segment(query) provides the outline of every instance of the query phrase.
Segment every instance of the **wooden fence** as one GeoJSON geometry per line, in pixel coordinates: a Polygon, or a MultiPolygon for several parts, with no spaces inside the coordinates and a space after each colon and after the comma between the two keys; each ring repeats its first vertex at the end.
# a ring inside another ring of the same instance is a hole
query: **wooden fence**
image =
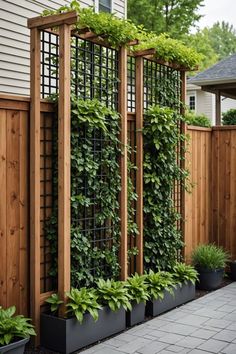
{"type": "Polygon", "coordinates": [[[236,232],[236,127],[232,126],[217,127],[212,128],[188,127],[189,145],[186,164],[190,173],[191,193],[186,193],[185,200],[185,244],[186,242],[185,253],[186,258],[189,262],[192,251],[198,244],[212,242],[223,247],[228,250],[233,260],[236,256],[236,240],[235,236],[236,232]]]}
{"type": "MultiPolygon", "coordinates": [[[[22,97],[12,96],[0,95],[0,261],[0,305],[4,307],[15,305],[19,314],[29,315],[29,303],[30,249],[29,216],[29,155],[30,99],[22,97]]],[[[52,115],[53,108],[51,103],[41,102],[41,120],[43,121],[50,115],[52,115]]],[[[42,179],[41,185],[41,189],[44,188],[42,179]]],[[[41,242],[41,246],[45,249],[45,245],[41,242]]]]}

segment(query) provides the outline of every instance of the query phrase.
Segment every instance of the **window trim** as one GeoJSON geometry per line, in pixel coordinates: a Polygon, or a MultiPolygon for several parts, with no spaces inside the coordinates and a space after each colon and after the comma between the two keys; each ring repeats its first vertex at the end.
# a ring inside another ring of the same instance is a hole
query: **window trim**
{"type": "MultiPolygon", "coordinates": [[[[98,13],[99,11],[99,0],[94,0],[94,4],[95,12],[98,13]]],[[[111,6],[110,13],[113,13],[113,0],[111,0],[111,6]]]]}
{"type": "Polygon", "coordinates": [[[197,98],[195,93],[193,94],[189,94],[188,101],[189,110],[196,113],[197,105],[197,98]],[[194,109],[191,109],[190,106],[190,98],[193,97],[194,97],[194,105],[195,105],[194,109]]]}

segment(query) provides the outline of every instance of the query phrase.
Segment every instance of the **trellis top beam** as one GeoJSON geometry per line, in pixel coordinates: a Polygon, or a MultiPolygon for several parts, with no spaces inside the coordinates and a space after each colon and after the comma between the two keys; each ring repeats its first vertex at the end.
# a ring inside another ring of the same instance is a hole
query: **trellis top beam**
{"type": "Polygon", "coordinates": [[[33,17],[35,18],[28,19],[28,28],[32,29],[33,28],[37,28],[41,30],[46,29],[65,24],[70,25],[75,24],[78,20],[78,16],[76,11],[70,11],[70,12],[59,14],[51,15],[43,17],[44,16],[33,17]]]}
{"type": "Polygon", "coordinates": [[[158,51],[154,48],[149,48],[151,49],[146,49],[133,52],[133,56],[136,57],[142,57],[156,62],[159,64],[181,71],[194,71],[198,70],[198,67],[196,67],[192,69],[187,68],[176,63],[169,62],[157,57],[158,51]]]}

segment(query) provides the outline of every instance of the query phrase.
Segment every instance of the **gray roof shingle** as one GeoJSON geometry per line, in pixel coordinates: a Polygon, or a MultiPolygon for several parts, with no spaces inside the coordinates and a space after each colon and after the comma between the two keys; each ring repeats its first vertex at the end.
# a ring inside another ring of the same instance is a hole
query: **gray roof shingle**
{"type": "Polygon", "coordinates": [[[202,86],[220,83],[225,83],[236,82],[236,53],[222,60],[206,70],[198,74],[194,77],[189,79],[188,82],[194,84],[202,86]]]}

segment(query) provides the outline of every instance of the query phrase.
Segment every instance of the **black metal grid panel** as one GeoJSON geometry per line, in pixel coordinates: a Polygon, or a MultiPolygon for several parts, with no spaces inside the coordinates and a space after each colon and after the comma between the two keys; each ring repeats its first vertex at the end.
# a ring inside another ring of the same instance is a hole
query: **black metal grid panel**
{"type": "Polygon", "coordinates": [[[41,71],[41,98],[45,98],[53,94],[58,93],[59,73],[58,67],[59,63],[58,64],[59,54],[59,38],[58,34],[50,32],[45,31],[41,31],[41,71]]]}
{"type": "MultiPolygon", "coordinates": [[[[177,70],[160,64],[154,61],[144,59],[144,109],[146,110],[153,105],[157,105],[169,107],[175,109],[180,113],[181,103],[181,73],[177,70]]],[[[173,200],[175,209],[181,216],[181,206],[182,192],[181,181],[175,181],[173,192],[173,200]]],[[[180,167],[182,160],[181,146],[177,146],[176,155],[177,162],[180,167]]],[[[182,225],[181,220],[177,220],[177,229],[181,231],[182,225]]],[[[181,129],[181,123],[179,123],[177,128],[181,129]]]]}
{"type": "Polygon", "coordinates": [[[135,92],[136,94],[135,87],[135,72],[136,74],[135,65],[135,58],[131,56],[128,56],[128,75],[127,79],[128,83],[127,93],[128,99],[128,107],[127,105],[128,112],[135,112],[135,92]]]}
{"type": "Polygon", "coordinates": [[[108,107],[117,110],[118,106],[118,51],[89,41],[80,39],[76,36],[72,36],[72,50],[71,54],[72,60],[72,92],[78,97],[84,99],[91,99],[95,98],[104,103],[108,107]]]}
{"type": "Polygon", "coordinates": [[[144,109],[146,110],[152,105],[157,104],[161,106],[166,106],[180,110],[180,85],[181,87],[180,73],[179,71],[166,66],[160,64],[152,60],[144,59],[144,109]]]}
{"type": "Polygon", "coordinates": [[[45,234],[45,228],[47,221],[51,216],[54,201],[53,184],[53,172],[54,168],[53,163],[53,115],[51,114],[45,113],[41,115],[40,143],[40,254],[41,252],[40,261],[40,271],[41,293],[43,293],[52,290],[53,286],[51,277],[49,274],[51,267],[51,256],[50,245],[45,234]]]}
{"type": "MultiPolygon", "coordinates": [[[[96,178],[97,181],[102,181],[101,183],[97,183],[96,187],[89,185],[86,175],[81,176],[82,181],[78,186],[76,193],[77,195],[81,195],[86,199],[90,200],[90,205],[82,207],[81,205],[79,212],[72,212],[72,225],[76,225],[77,229],[80,233],[82,238],[85,237],[89,242],[94,251],[92,256],[84,253],[80,256],[84,258],[84,262],[87,266],[87,271],[96,281],[100,276],[105,279],[114,278],[113,270],[112,270],[105,257],[97,257],[100,251],[111,251],[116,242],[117,252],[116,256],[118,262],[118,243],[117,236],[119,233],[119,224],[115,223],[109,217],[102,221],[99,216],[103,208],[103,200],[97,196],[102,193],[102,185],[105,184],[109,186],[109,181],[111,177],[111,172],[108,167],[104,167],[104,159],[109,159],[109,156],[104,157],[104,149],[108,146],[112,145],[111,141],[105,138],[101,129],[94,129],[91,137],[88,142],[87,129],[86,125],[80,132],[78,138],[82,144],[89,144],[94,156],[94,162],[99,165],[99,170],[97,171],[96,178]]],[[[82,286],[86,285],[85,281],[77,282],[72,274],[72,280],[73,286],[82,286]]],[[[74,262],[72,255],[72,263],[74,262]]]]}

